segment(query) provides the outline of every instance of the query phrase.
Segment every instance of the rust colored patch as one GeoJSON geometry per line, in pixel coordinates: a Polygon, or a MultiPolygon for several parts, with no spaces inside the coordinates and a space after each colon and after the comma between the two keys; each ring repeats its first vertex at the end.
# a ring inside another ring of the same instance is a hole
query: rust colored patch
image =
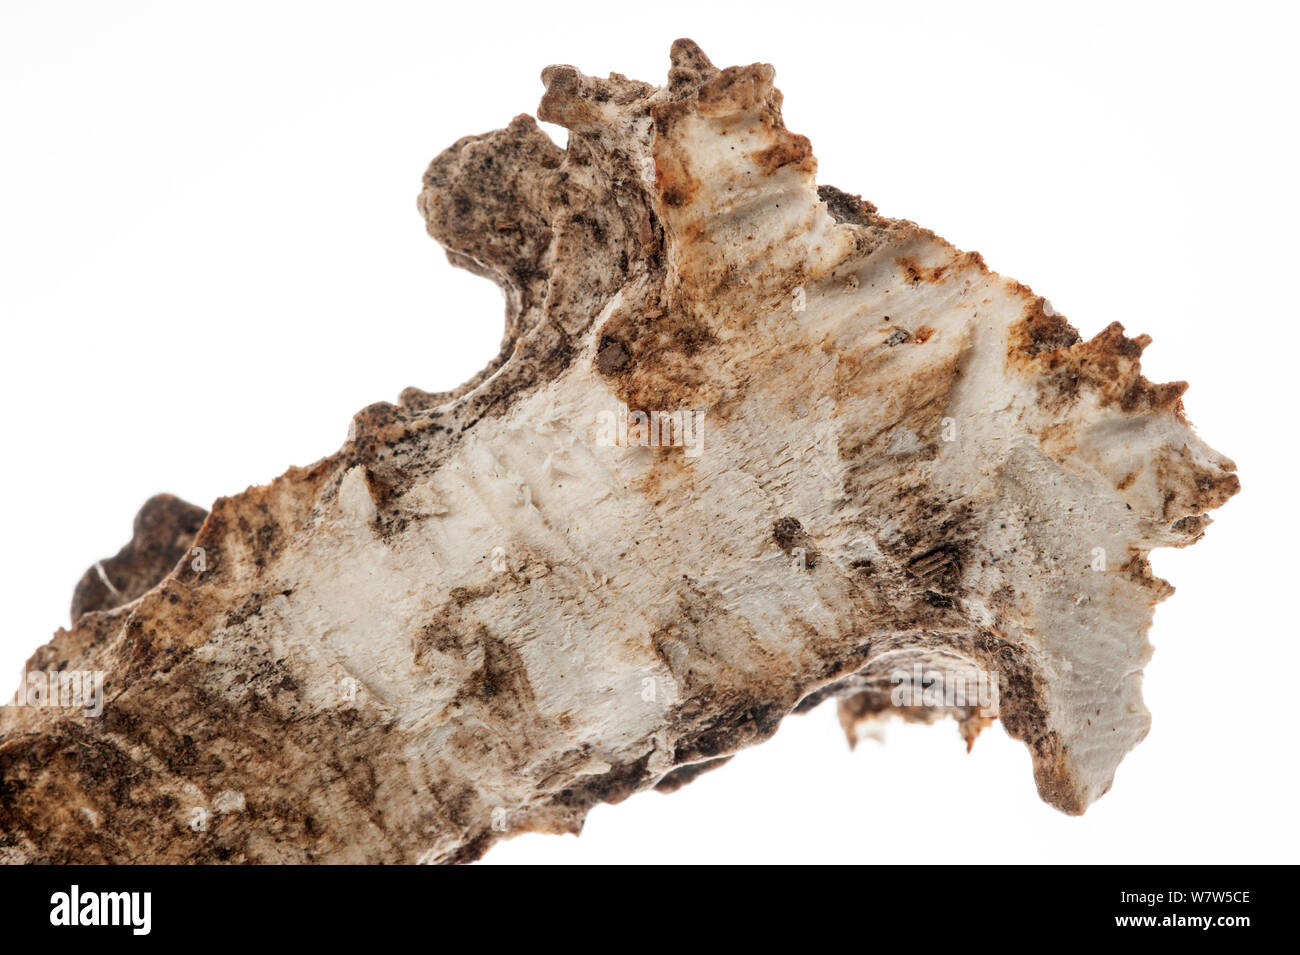
{"type": "Polygon", "coordinates": [[[689,171],[684,163],[674,155],[655,155],[656,186],[660,197],[664,204],[670,207],[679,207],[689,205],[694,199],[699,189],[699,182],[689,171]]]}
{"type": "Polygon", "coordinates": [[[1018,347],[1029,354],[1033,355],[1070,347],[1079,343],[1082,339],[1078,332],[1062,315],[1046,313],[1046,300],[1038,296],[1027,309],[1025,316],[1015,333],[1018,347]]]}
{"type": "MultiPolygon", "coordinates": [[[[960,259],[935,266],[925,266],[912,256],[900,256],[895,259],[896,264],[904,271],[908,281],[915,285],[924,282],[939,282],[954,264],[960,266],[968,263],[960,259]]],[[[982,265],[982,259],[977,264],[982,265]]]]}
{"type": "Polygon", "coordinates": [[[647,310],[640,307],[615,313],[605,325],[602,343],[595,360],[597,371],[610,380],[619,399],[634,411],[671,411],[704,407],[710,404],[704,354],[716,341],[715,335],[701,320],[681,310],[662,306],[647,310]]]}
{"type": "Polygon", "coordinates": [[[1157,482],[1166,489],[1161,514],[1167,520],[1178,520],[1188,516],[1201,514],[1219,507],[1240,491],[1240,481],[1230,461],[1223,469],[1209,469],[1197,465],[1185,447],[1160,456],[1155,463],[1157,482]]]}
{"type": "Polygon", "coordinates": [[[1154,384],[1140,374],[1140,356],[1151,340],[1149,336],[1127,337],[1121,324],[1116,321],[1088,341],[1082,341],[1076,330],[1061,316],[1047,313],[1044,298],[1034,296],[1025,286],[1019,286],[1021,293],[1029,300],[1022,318],[1009,332],[1009,363],[1027,365],[1039,379],[1040,400],[1046,407],[1060,409],[1074,402],[1083,387],[1095,392],[1102,406],[1114,405],[1128,413],[1182,412],[1181,397],[1188,385],[1184,382],[1154,384]]]}
{"type": "Polygon", "coordinates": [[[802,171],[813,172],[815,168],[811,144],[807,137],[795,133],[782,138],[777,144],[752,154],[754,161],[768,176],[787,165],[800,164],[802,171]]]}
{"type": "Polygon", "coordinates": [[[1151,594],[1150,603],[1154,605],[1170,596],[1175,592],[1175,588],[1167,581],[1154,575],[1146,552],[1133,552],[1126,564],[1121,566],[1120,571],[1151,594]]]}

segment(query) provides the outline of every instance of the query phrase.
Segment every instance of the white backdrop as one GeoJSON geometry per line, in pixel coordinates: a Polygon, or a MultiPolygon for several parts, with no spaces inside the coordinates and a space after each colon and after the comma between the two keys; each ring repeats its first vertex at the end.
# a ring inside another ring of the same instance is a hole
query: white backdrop
{"type": "Polygon", "coordinates": [[[556,62],[663,83],[672,39],[692,36],[719,65],[771,61],[785,96],[787,126],[812,138],[822,181],[866,196],[886,214],[915,220],[1035,288],[1089,337],[1113,320],[1155,337],[1143,367],[1152,380],[1189,379],[1186,410],[1208,441],[1237,461],[1244,487],[1194,549],[1156,552],[1153,567],[1179,589],[1157,612],[1145,689],[1154,729],[1120,767],[1113,789],[1082,818],[1067,818],[1037,801],[1027,752],[994,725],[967,755],[953,725],[891,727],[886,742],[847,750],[830,707],[788,721],[775,739],[671,796],[649,793],[594,811],[582,838],[528,835],[493,849],[487,862],[837,861],[842,862],[1233,862],[1297,860],[1294,699],[1300,652],[1286,600],[1295,593],[1295,422],[1291,401],[1296,350],[1298,8],[1291,4],[1080,4],[1070,13],[1048,4],[618,4],[26,3],[0,6],[0,379],[6,416],[0,484],[5,514],[0,695],[9,696],[26,656],[66,620],[73,585],[91,561],[117,552],[142,501],[164,489],[202,505],[336,450],[355,411],[411,385],[440,391],[467,378],[497,352],[502,297],[490,283],[448,266],[414,207],[426,162],[462,135],[490,130],[537,106],[541,67],[556,62]]]}

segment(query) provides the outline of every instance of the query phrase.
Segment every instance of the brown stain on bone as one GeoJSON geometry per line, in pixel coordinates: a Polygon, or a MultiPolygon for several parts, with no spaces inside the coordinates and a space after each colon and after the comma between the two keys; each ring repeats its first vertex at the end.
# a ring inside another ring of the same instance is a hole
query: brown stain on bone
{"type": "Polygon", "coordinates": [[[1018,286],[1027,301],[1022,319],[1010,329],[1008,363],[1039,380],[1044,404],[1063,408],[1075,403],[1081,388],[1095,394],[1102,407],[1116,406],[1126,413],[1182,413],[1181,397],[1187,387],[1186,382],[1154,384],[1140,374],[1140,356],[1150,341],[1149,336],[1127,337],[1120,322],[1113,322],[1090,340],[1083,341],[1074,328],[1061,315],[1047,313],[1045,298],[1033,296],[1025,286],[1018,286]]]}

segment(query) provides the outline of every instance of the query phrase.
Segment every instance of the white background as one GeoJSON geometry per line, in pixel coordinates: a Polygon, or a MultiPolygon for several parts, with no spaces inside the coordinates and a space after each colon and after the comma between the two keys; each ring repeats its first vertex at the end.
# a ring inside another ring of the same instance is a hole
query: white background
{"type": "Polygon", "coordinates": [[[488,862],[831,861],[881,863],[1300,861],[1295,818],[1297,676],[1295,466],[1297,202],[1297,8],[1288,4],[987,4],[598,4],[18,3],[6,0],[0,12],[0,374],[4,410],[1,695],[9,696],[27,654],[64,624],[74,583],[91,561],[117,552],[142,501],[163,489],[202,505],[336,450],[355,411],[413,384],[434,391],[458,385],[497,352],[502,297],[490,283],[449,267],[414,208],[424,165],[447,144],[536,110],[541,67],[556,62],[663,83],[670,41],[690,35],[722,66],[763,60],[775,64],[790,128],[812,138],[822,181],[866,196],[886,214],[916,220],[1046,295],[1088,337],[1113,320],[1155,337],[1143,365],[1152,380],[1190,379],[1186,410],[1208,441],[1238,462],[1244,487],[1194,549],[1156,552],[1154,569],[1179,589],[1157,612],[1145,690],[1154,728],[1120,768],[1113,789],[1082,818],[1067,818],[1037,801],[1027,751],[994,725],[967,756],[953,725],[891,727],[886,742],[847,750],[830,707],[788,721],[776,738],[672,796],[648,793],[593,812],[582,838],[529,835],[493,849],[488,862]]]}

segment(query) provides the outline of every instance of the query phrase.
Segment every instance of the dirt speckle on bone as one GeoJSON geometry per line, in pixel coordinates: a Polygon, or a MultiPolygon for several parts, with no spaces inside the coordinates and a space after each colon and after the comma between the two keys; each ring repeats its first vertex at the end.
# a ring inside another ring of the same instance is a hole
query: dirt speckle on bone
{"type": "Polygon", "coordinates": [[[34,654],[28,670],[103,675],[101,714],[20,695],[0,712],[0,859],[7,862],[464,863],[519,832],[578,832],[590,807],[651,788],[670,793],[772,735],[785,717],[836,698],[850,740],[873,734],[882,720],[955,721],[968,748],[995,721],[1030,750],[1039,795],[1062,812],[1079,813],[1110,789],[1118,763],[1148,732],[1141,688],[1154,605],[1173,590],[1150,571],[1149,552],[1204,538],[1212,511],[1240,489],[1234,465],[1195,434],[1181,404],[1185,383],[1153,384],[1139,369],[1148,339],[1096,315],[1074,325],[1039,295],[913,222],[885,217],[860,195],[818,183],[810,140],[785,128],[771,65],[716,68],[692,41],[674,42],[665,87],[549,66],[538,116],[570,131],[562,150],[526,115],[454,143],[428,166],[417,207],[451,263],[499,284],[507,301],[502,350],[487,367],[450,393],[410,387],[357,413],[339,451],[202,509],[165,495],[147,502],[123,551],[93,566],[76,588],[71,625],[34,654]]]}

